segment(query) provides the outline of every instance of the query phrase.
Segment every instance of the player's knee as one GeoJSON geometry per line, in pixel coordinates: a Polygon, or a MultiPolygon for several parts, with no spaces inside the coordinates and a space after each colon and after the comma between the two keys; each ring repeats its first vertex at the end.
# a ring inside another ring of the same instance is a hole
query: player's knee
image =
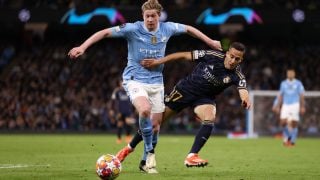
{"type": "Polygon", "coordinates": [[[296,121],[291,121],[290,125],[291,125],[292,128],[296,128],[298,126],[298,122],[296,121]]]}
{"type": "Polygon", "coordinates": [[[139,116],[144,117],[150,117],[151,111],[151,107],[148,105],[144,105],[146,106],[142,106],[139,111],[139,116]]]}
{"type": "Polygon", "coordinates": [[[204,117],[206,118],[203,118],[202,122],[215,123],[216,118],[215,115],[216,114],[209,114],[204,117]]]}
{"type": "Polygon", "coordinates": [[[154,125],[153,126],[153,133],[155,134],[159,132],[160,130],[160,125],[158,124],[154,125]]]}
{"type": "Polygon", "coordinates": [[[201,121],[203,125],[214,125],[215,122],[214,119],[209,119],[211,120],[203,120],[201,121]]]}
{"type": "Polygon", "coordinates": [[[280,124],[281,124],[282,127],[285,127],[287,125],[287,121],[285,120],[281,120],[280,124]]]}

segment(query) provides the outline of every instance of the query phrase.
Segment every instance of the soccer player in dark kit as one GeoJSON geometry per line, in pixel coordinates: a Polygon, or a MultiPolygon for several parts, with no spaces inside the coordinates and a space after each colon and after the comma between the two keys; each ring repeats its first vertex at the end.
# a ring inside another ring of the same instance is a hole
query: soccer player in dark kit
{"type": "Polygon", "coordinates": [[[130,101],[130,99],[122,85],[122,81],[117,81],[118,85],[114,90],[112,94],[111,98],[113,101],[113,107],[116,114],[117,124],[117,144],[120,144],[122,141],[122,130],[125,129],[126,133],[126,138],[125,140],[128,144],[131,140],[132,123],[132,119],[134,119],[134,110],[132,105],[130,101]]]}
{"type": "MultiPolygon", "coordinates": [[[[201,120],[202,124],[196,136],[192,147],[184,162],[187,167],[202,167],[207,165],[208,161],[200,158],[198,154],[201,149],[209,138],[211,134],[216,117],[216,108],[215,97],[230,86],[235,85],[238,89],[239,95],[242,102],[242,106],[249,110],[251,104],[246,86],[246,82],[245,77],[241,71],[240,63],[243,61],[243,57],[246,49],[243,43],[233,42],[226,53],[214,50],[195,50],[191,52],[179,52],[171,54],[163,58],[157,59],[146,59],[141,62],[142,65],[147,68],[151,68],[170,61],[181,60],[188,60],[196,63],[196,65],[191,73],[186,77],[180,80],[170,94],[165,99],[165,104],[166,106],[162,122],[168,119],[173,115],[179,112],[186,107],[193,107],[196,115],[201,120]]],[[[127,155],[131,152],[139,142],[139,133],[137,133],[129,145],[116,154],[120,161],[123,161],[127,155]]],[[[143,170],[143,160],[140,164],[140,169],[143,170]]]]}

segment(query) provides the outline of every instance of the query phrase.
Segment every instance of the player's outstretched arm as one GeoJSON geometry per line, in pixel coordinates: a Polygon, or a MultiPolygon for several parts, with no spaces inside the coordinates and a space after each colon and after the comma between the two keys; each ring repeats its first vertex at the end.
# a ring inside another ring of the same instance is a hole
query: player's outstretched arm
{"type": "Polygon", "coordinates": [[[154,67],[158,65],[163,64],[170,61],[181,60],[187,60],[191,61],[192,59],[192,53],[190,52],[178,52],[176,53],[170,54],[162,58],[158,59],[144,59],[139,63],[144,67],[149,68],[154,67]]]}
{"type": "Polygon", "coordinates": [[[111,34],[111,29],[109,28],[107,29],[106,29],[99,31],[95,33],[91,36],[83,43],[80,46],[72,48],[68,53],[68,56],[72,59],[74,59],[82,55],[86,50],[89,47],[93,44],[97,42],[106,37],[109,37],[111,34]]]}
{"type": "Polygon", "coordinates": [[[251,103],[249,99],[249,94],[247,90],[245,89],[239,89],[239,92],[240,98],[242,102],[242,106],[247,109],[249,109],[251,107],[251,103]]]}
{"type": "Polygon", "coordinates": [[[186,25],[186,29],[188,34],[203,41],[204,42],[211,48],[213,49],[222,50],[221,44],[220,41],[214,40],[213,40],[207,36],[199,30],[189,25],[186,25]]]}

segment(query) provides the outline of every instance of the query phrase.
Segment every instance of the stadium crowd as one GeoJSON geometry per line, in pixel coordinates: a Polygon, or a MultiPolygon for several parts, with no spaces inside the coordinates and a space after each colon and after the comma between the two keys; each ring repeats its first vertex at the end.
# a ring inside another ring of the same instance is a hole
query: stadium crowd
{"type": "MultiPolygon", "coordinates": [[[[175,8],[179,9],[196,8],[201,8],[214,7],[220,9],[224,9],[228,7],[235,6],[249,6],[259,8],[276,8],[289,9],[300,8],[312,10],[316,10],[320,8],[320,2],[316,0],[232,0],[224,1],[202,0],[158,0],[165,8],[175,8]]],[[[140,8],[141,4],[143,4],[144,0],[0,0],[0,7],[18,8],[24,8],[47,7],[53,9],[77,7],[79,5],[88,7],[103,6],[113,7],[130,8],[140,8]]]]}
{"type": "MultiPolygon", "coordinates": [[[[111,94],[116,85],[117,80],[121,77],[122,70],[126,62],[126,48],[123,41],[116,39],[107,39],[112,42],[112,47],[103,42],[93,47],[81,59],[73,61],[67,58],[67,50],[75,44],[61,40],[40,40],[32,42],[28,46],[9,44],[0,47],[1,59],[6,58],[7,63],[0,67],[0,130],[17,130],[62,131],[66,130],[83,131],[109,130],[115,127],[115,116],[110,102],[111,94]]],[[[250,90],[278,90],[280,81],[285,78],[285,66],[292,65],[297,68],[297,75],[304,83],[306,90],[320,90],[320,70],[313,67],[318,67],[320,61],[317,55],[320,51],[320,45],[294,46],[283,46],[279,44],[252,44],[246,42],[248,49],[243,68],[250,90]]],[[[244,131],[246,127],[245,122],[245,110],[240,108],[240,104],[236,89],[230,88],[217,98],[217,116],[216,131],[244,131]]],[[[175,132],[184,131],[192,131],[199,125],[191,110],[186,110],[163,126],[163,131],[175,132]]],[[[164,74],[166,93],[170,92],[175,82],[186,75],[191,69],[192,65],[183,62],[167,63],[164,74]]],[[[167,53],[206,48],[201,42],[183,37],[168,44],[167,53]]],[[[310,115],[302,124],[305,131],[318,132],[320,127],[315,115],[310,115]]]]}

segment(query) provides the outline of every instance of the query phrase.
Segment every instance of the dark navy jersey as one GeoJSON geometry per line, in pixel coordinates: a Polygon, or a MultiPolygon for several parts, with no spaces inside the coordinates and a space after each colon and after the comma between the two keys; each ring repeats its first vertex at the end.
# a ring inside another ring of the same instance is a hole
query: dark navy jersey
{"type": "Polygon", "coordinates": [[[128,116],[132,113],[133,109],[132,105],[128,96],[125,90],[121,88],[115,88],[112,94],[112,95],[111,99],[115,101],[115,105],[116,111],[127,116],[128,116]]]}
{"type": "Polygon", "coordinates": [[[233,85],[237,86],[238,89],[246,89],[246,82],[245,77],[241,71],[241,67],[238,65],[235,69],[231,70],[225,68],[224,63],[225,53],[220,51],[210,50],[195,50],[191,52],[192,54],[192,60],[197,63],[196,67],[193,70],[193,72],[183,79],[178,82],[176,86],[177,89],[191,94],[195,96],[204,97],[214,97],[230,86],[233,85]]]}

